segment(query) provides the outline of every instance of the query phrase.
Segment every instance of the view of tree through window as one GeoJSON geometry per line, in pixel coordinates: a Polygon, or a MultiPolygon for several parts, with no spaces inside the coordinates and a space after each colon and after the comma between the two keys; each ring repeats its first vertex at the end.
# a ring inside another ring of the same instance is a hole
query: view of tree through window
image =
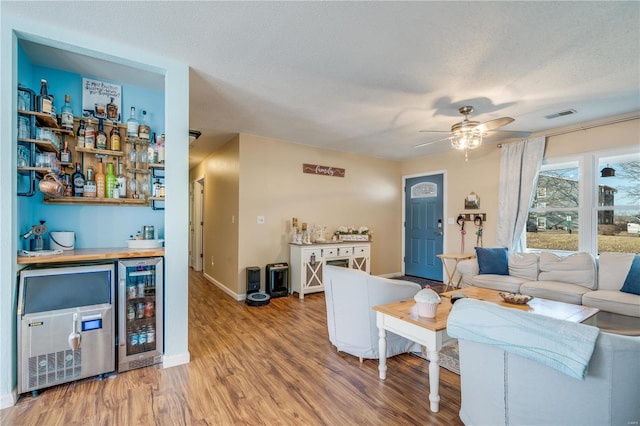
{"type": "Polygon", "coordinates": [[[602,252],[617,252],[640,253],[640,153],[596,157],[585,154],[581,161],[544,165],[539,174],[537,186],[526,226],[527,248],[532,249],[563,251],[588,251],[596,254],[602,252]],[[580,238],[581,233],[587,234],[580,238]]]}

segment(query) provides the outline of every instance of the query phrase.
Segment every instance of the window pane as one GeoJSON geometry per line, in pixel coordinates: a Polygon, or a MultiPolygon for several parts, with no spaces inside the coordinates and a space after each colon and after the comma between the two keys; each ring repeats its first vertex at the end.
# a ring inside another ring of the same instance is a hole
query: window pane
{"type": "Polygon", "coordinates": [[[633,211],[623,210],[602,210],[597,213],[601,216],[612,221],[599,222],[598,227],[598,253],[609,252],[640,253],[640,210],[633,211]]]}
{"type": "Polygon", "coordinates": [[[577,167],[569,168],[541,171],[538,178],[536,193],[533,201],[532,208],[575,207],[579,206],[579,176],[577,167]]]}
{"type": "Polygon", "coordinates": [[[628,155],[629,159],[626,162],[624,158],[614,157],[600,159],[598,185],[598,206],[621,206],[638,205],[640,202],[640,161],[631,161],[632,157],[628,155]],[[612,160],[614,159],[619,161],[615,163],[610,163],[606,160],[612,160]]]}
{"type": "Polygon", "coordinates": [[[577,211],[546,211],[544,212],[530,212],[528,218],[526,229],[527,248],[532,249],[570,251],[578,251],[578,226],[579,224],[577,211]]]}

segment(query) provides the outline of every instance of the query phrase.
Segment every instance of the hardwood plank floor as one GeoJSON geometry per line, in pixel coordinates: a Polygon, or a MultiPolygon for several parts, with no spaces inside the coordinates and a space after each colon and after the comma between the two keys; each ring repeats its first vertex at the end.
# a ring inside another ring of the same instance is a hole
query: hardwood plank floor
{"type": "Polygon", "coordinates": [[[377,360],[366,360],[361,364],[356,357],[337,352],[328,340],[324,293],[308,295],[302,300],[295,296],[274,299],[265,307],[250,307],[235,301],[204,279],[201,273],[189,271],[189,347],[192,363],[167,369],[156,366],[115,374],[106,380],[89,379],[47,389],[34,398],[29,394],[23,395],[15,406],[0,411],[0,425],[335,425],[361,424],[374,425],[460,425],[460,377],[442,368],[440,374],[440,412],[435,414],[428,410],[428,363],[420,358],[405,354],[388,359],[387,380],[378,380],[377,360]]]}

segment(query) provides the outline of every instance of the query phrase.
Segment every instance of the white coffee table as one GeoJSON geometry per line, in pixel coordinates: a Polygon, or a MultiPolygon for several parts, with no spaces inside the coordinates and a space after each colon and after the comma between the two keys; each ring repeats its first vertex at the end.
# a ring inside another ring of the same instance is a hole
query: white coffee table
{"type": "MultiPolygon", "coordinates": [[[[414,299],[409,299],[372,307],[376,314],[376,320],[379,331],[379,378],[383,381],[386,377],[386,332],[390,331],[426,347],[430,362],[429,366],[430,408],[432,412],[439,412],[439,352],[444,344],[453,339],[446,334],[447,319],[452,307],[450,301],[451,292],[441,294],[443,300],[438,306],[436,316],[432,318],[419,317],[411,311],[415,303],[414,299]]],[[[599,310],[594,308],[543,299],[535,298],[526,305],[514,305],[503,302],[497,291],[475,287],[469,287],[455,291],[464,293],[471,298],[496,303],[506,307],[518,309],[558,319],[581,323],[592,321],[599,310]]]]}

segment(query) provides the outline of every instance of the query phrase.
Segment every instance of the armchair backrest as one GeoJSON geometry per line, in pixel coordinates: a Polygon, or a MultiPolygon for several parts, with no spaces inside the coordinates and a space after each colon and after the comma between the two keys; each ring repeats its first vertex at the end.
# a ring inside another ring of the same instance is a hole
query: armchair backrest
{"type": "MultiPolygon", "coordinates": [[[[373,276],[358,270],[332,266],[325,266],[323,281],[325,288],[325,299],[327,311],[327,322],[329,339],[339,350],[363,358],[379,358],[378,341],[378,332],[376,324],[376,314],[371,307],[413,297],[421,288],[418,284],[405,281],[396,280],[373,276]]],[[[412,342],[394,335],[387,338],[387,357],[407,351],[412,342]]]]}

